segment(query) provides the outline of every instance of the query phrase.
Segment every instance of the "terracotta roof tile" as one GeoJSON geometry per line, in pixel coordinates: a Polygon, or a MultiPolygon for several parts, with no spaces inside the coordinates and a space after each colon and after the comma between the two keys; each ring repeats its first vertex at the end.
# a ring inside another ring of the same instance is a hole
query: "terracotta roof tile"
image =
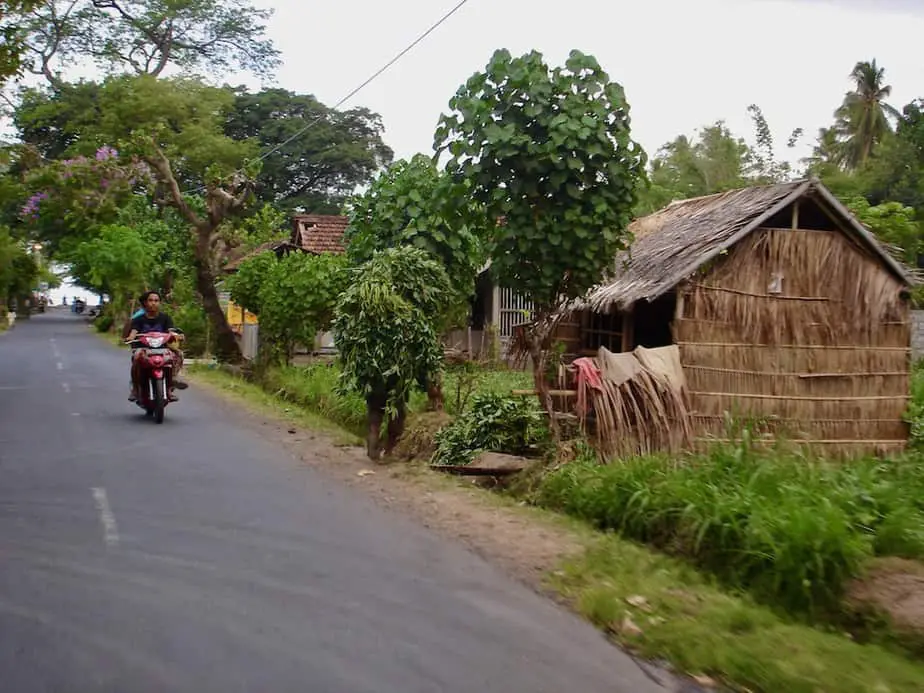
{"type": "Polygon", "coordinates": [[[307,252],[318,254],[327,252],[339,254],[345,252],[344,234],[349,222],[348,217],[333,215],[299,215],[294,217],[294,225],[293,242],[307,252]]]}

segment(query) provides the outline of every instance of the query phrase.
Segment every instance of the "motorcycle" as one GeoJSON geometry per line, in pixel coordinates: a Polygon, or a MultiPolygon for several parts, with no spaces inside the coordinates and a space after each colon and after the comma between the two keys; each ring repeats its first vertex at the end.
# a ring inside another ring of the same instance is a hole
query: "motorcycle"
{"type": "Polygon", "coordinates": [[[157,424],[163,423],[166,407],[169,402],[168,394],[172,388],[176,355],[167,345],[179,335],[183,334],[182,330],[176,329],[166,333],[152,332],[136,335],[128,344],[135,350],[134,359],[140,373],[138,387],[136,394],[136,404],[145,411],[146,415],[153,418],[157,424]]]}

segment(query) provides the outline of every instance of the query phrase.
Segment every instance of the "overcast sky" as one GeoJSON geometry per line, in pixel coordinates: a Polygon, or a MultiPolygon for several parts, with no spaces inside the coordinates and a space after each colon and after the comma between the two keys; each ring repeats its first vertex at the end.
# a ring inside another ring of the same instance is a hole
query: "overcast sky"
{"type": "MultiPolygon", "coordinates": [[[[779,154],[786,155],[785,140],[794,127],[802,127],[807,134],[796,156],[807,154],[818,128],[827,125],[849,85],[848,75],[856,61],[876,58],[885,69],[896,107],[924,94],[924,65],[919,40],[924,34],[924,0],[470,0],[455,16],[346,105],[364,105],[383,115],[388,143],[400,158],[431,149],[433,132],[440,113],[462,81],[484,66],[494,49],[504,46],[516,54],[537,48],[553,63],[562,63],[572,47],[595,55],[614,80],[623,83],[631,105],[635,138],[651,153],[669,139],[723,118],[734,132],[751,139],[752,130],[746,109],[751,102],[760,105],[777,138],[779,154]]],[[[300,0],[256,0],[277,10],[268,31],[285,58],[276,84],[294,91],[311,93],[331,105],[373,73],[453,5],[458,0],[337,0],[323,4],[300,0]]]]}

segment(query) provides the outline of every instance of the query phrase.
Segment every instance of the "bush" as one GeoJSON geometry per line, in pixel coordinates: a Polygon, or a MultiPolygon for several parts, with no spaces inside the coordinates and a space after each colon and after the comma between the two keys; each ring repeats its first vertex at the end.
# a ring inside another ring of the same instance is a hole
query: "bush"
{"type": "Polygon", "coordinates": [[[436,450],[431,463],[446,465],[469,465],[481,451],[490,451],[517,454],[527,453],[532,445],[543,437],[546,429],[544,421],[534,399],[513,398],[494,393],[482,393],[473,397],[470,409],[435,435],[436,450]]]}
{"type": "Polygon", "coordinates": [[[679,461],[660,457],[638,458],[602,466],[589,459],[580,460],[547,476],[536,494],[537,502],[687,558],[732,585],[748,589],[757,596],[796,611],[814,612],[836,605],[846,583],[872,554],[924,557],[924,465],[919,457],[886,462],[867,460],[840,467],[795,454],[757,452],[743,445],[718,447],[709,454],[679,461]]]}
{"type": "Polygon", "coordinates": [[[210,329],[208,317],[200,303],[188,302],[179,305],[170,312],[174,324],[184,332],[186,339],[182,347],[184,354],[187,358],[194,358],[204,356],[210,352],[210,329]]]}
{"type": "Polygon", "coordinates": [[[114,324],[114,320],[112,316],[107,314],[101,314],[95,319],[93,323],[98,332],[102,333],[106,333],[110,331],[114,324]]]}

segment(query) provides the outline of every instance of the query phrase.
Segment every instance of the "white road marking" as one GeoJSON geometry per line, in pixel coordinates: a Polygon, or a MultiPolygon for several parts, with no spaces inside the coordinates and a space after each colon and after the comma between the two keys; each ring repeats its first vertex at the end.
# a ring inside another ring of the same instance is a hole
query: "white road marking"
{"type": "Polygon", "coordinates": [[[65,392],[66,393],[70,393],[70,388],[69,384],[65,382],[66,383],[62,383],[62,386],[65,392]]]}
{"type": "Polygon", "coordinates": [[[62,362],[58,361],[56,364],[57,369],[60,371],[64,370],[64,366],[62,362]]]}
{"type": "Polygon", "coordinates": [[[114,516],[110,507],[106,491],[104,488],[95,487],[91,489],[100,518],[103,529],[104,540],[107,545],[114,547],[118,545],[119,539],[118,529],[114,516]]]}

